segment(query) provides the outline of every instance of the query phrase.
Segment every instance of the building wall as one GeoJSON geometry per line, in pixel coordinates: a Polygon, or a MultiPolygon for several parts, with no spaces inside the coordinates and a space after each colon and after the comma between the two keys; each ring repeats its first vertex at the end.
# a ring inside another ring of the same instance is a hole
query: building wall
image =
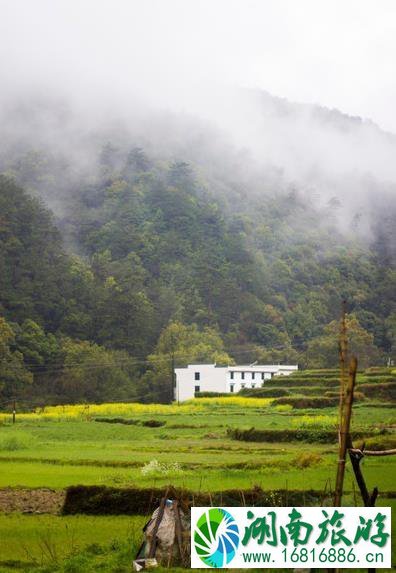
{"type": "Polygon", "coordinates": [[[227,367],[217,367],[212,364],[199,364],[195,365],[190,365],[186,368],[175,368],[176,377],[175,400],[184,401],[193,398],[196,391],[221,392],[227,392],[226,377],[227,367]]]}
{"type": "Polygon", "coordinates": [[[264,385],[267,381],[276,376],[280,376],[289,375],[298,369],[298,365],[257,365],[225,367],[217,367],[213,364],[193,364],[183,368],[175,368],[176,382],[176,386],[174,390],[174,400],[183,401],[193,398],[196,392],[200,391],[228,393],[237,393],[243,388],[259,388],[264,385]]]}
{"type": "Polygon", "coordinates": [[[259,388],[263,386],[265,382],[273,377],[274,373],[263,370],[247,370],[242,367],[241,370],[229,370],[227,373],[227,392],[236,393],[245,388],[259,388]]]}

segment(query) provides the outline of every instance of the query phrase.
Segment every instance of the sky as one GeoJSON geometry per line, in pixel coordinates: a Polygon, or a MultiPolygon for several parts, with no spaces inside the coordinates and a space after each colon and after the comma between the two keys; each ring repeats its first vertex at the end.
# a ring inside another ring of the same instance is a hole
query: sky
{"type": "Polygon", "coordinates": [[[93,102],[117,96],[128,100],[133,94],[151,103],[189,111],[210,97],[211,90],[225,86],[258,88],[297,102],[315,103],[373,120],[385,130],[396,132],[396,0],[0,0],[0,83],[3,94],[27,93],[31,90],[58,91],[93,102]]]}

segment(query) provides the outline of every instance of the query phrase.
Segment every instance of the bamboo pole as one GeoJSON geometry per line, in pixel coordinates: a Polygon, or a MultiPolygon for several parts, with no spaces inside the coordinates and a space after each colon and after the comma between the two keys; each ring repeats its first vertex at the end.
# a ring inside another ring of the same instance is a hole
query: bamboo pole
{"type": "MultiPolygon", "coordinates": [[[[340,430],[343,424],[344,408],[344,404],[345,394],[347,383],[347,365],[348,343],[347,338],[346,315],[346,302],[347,301],[343,300],[342,305],[342,310],[340,328],[339,350],[340,366],[340,393],[339,410],[340,430]]],[[[340,435],[339,440],[340,442],[340,435]]]]}
{"type": "Polygon", "coordinates": [[[357,357],[352,357],[349,367],[349,375],[344,397],[342,415],[340,419],[340,430],[339,451],[337,471],[334,504],[336,507],[341,506],[345,471],[346,455],[349,443],[350,424],[351,420],[352,410],[353,396],[356,378],[357,366],[357,357]]]}

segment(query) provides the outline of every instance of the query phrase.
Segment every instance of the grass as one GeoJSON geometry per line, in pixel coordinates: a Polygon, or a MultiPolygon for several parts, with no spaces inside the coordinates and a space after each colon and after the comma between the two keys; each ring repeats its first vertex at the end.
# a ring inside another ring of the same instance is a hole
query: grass
{"type": "MultiPolygon", "coordinates": [[[[142,527],[148,518],[117,516],[106,517],[74,516],[61,517],[12,514],[14,515],[0,515],[0,573],[24,572],[39,573],[96,573],[100,571],[107,573],[130,573],[132,560],[136,554],[142,538],[142,527]]],[[[380,500],[378,505],[389,505],[396,510],[396,500],[380,500]]],[[[396,536],[396,523],[393,519],[392,528],[392,538],[396,536]]],[[[170,570],[159,568],[158,573],[170,570]]],[[[346,502],[352,504],[353,499],[346,502]]],[[[177,571],[176,567],[171,571],[177,571]]]]}
{"type": "MultiPolygon", "coordinates": [[[[25,414],[17,414],[17,423],[12,426],[10,413],[0,413],[0,487],[44,487],[62,489],[70,485],[107,485],[117,487],[157,487],[169,484],[197,491],[213,491],[260,486],[265,490],[287,489],[323,491],[334,486],[338,445],[297,442],[256,443],[236,441],[227,437],[227,428],[278,430],[292,429],[333,430],[337,421],[337,408],[295,410],[289,406],[274,406],[271,399],[233,396],[224,398],[202,398],[179,405],[107,404],[102,405],[53,407],[25,414]],[[134,420],[134,424],[96,422],[94,418],[118,418],[134,420]],[[148,427],[143,424],[150,420],[161,422],[161,427],[148,427]]],[[[143,517],[70,517],[0,514],[0,573],[31,570],[35,573],[92,573],[100,570],[106,573],[125,573],[131,569],[131,558],[141,537],[143,517]]],[[[375,440],[393,439],[396,417],[388,403],[367,400],[354,406],[352,426],[356,430],[379,432],[375,440]],[[380,435],[385,427],[390,434],[380,435]]],[[[378,486],[382,492],[395,491],[396,458],[367,458],[363,463],[363,472],[369,487],[378,486]]],[[[348,463],[345,481],[345,491],[354,492],[354,478],[348,463]]],[[[389,499],[379,497],[379,504],[388,505],[389,499]]],[[[346,502],[355,505],[351,492],[346,502]]]]}
{"type": "MultiPolygon", "coordinates": [[[[275,409],[268,399],[235,397],[222,398],[203,398],[180,405],[107,404],[86,406],[51,407],[33,414],[17,415],[17,422],[14,426],[3,413],[6,423],[0,424],[0,487],[11,486],[63,488],[72,484],[150,487],[170,483],[191,489],[222,490],[232,487],[249,487],[259,485],[266,489],[284,488],[287,483],[291,489],[324,488],[326,483],[333,482],[336,464],[336,444],[309,444],[301,442],[277,443],[261,443],[237,442],[227,437],[227,428],[283,430],[290,428],[321,430],[334,429],[337,418],[337,408],[295,410],[291,409],[275,409]],[[97,423],[95,418],[110,416],[131,418],[139,424],[97,423]],[[144,468],[155,462],[171,466],[168,472],[144,472],[144,468]],[[305,467],[300,458],[305,454],[319,455],[321,460],[312,467],[305,467]],[[153,419],[164,424],[160,427],[147,427],[142,424],[153,419]]],[[[396,420],[391,409],[382,404],[358,404],[354,409],[353,428],[381,431],[384,426],[392,426],[396,420]]],[[[391,480],[395,464],[394,458],[370,459],[365,462],[365,472],[370,481],[381,474],[381,489],[395,489],[391,480]]]]}
{"type": "MultiPolygon", "coordinates": [[[[0,538],[1,542],[0,573],[9,573],[19,571],[39,573],[93,573],[99,571],[110,573],[130,573],[132,559],[136,554],[142,538],[142,527],[148,518],[115,516],[107,517],[73,516],[61,517],[12,514],[14,515],[0,515],[0,538]]],[[[378,505],[390,505],[396,510],[396,499],[391,500],[379,500],[378,505]]],[[[396,523],[393,519],[392,528],[392,537],[396,536],[396,523]]],[[[160,573],[166,570],[160,569],[156,570],[160,573]]],[[[175,567],[171,571],[178,571],[175,567]]]]}
{"type": "Polygon", "coordinates": [[[130,542],[132,552],[139,542],[141,535],[141,531],[146,519],[140,516],[128,517],[124,516],[110,517],[72,516],[63,517],[43,515],[35,516],[16,514],[0,515],[1,562],[16,560],[17,561],[39,565],[47,563],[55,563],[60,560],[77,553],[93,543],[100,545],[106,544],[130,542]]]}
{"type": "MultiPolygon", "coordinates": [[[[145,474],[141,468],[59,465],[48,463],[26,462],[0,462],[0,487],[36,487],[64,488],[71,485],[105,485],[123,487],[151,487],[169,484],[198,491],[225,490],[235,488],[249,488],[258,485],[267,490],[287,488],[301,490],[311,489],[322,490],[330,484],[334,484],[336,456],[324,456],[322,461],[304,469],[301,464],[291,463],[269,463],[265,466],[252,469],[233,469],[218,467],[211,469],[184,470],[168,471],[166,475],[153,473],[145,474]]],[[[364,465],[364,474],[369,484],[380,486],[381,491],[395,491],[396,460],[390,458],[370,459],[364,465]]],[[[351,490],[353,477],[349,470],[346,477],[346,489],[351,490]]],[[[300,457],[305,453],[301,448],[300,457]]],[[[150,461],[158,458],[153,455],[150,461]]]]}

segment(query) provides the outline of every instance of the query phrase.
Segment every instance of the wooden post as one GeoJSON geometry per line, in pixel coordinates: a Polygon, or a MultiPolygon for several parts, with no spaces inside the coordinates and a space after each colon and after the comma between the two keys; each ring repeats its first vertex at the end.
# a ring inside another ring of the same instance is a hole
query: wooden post
{"type": "Polygon", "coordinates": [[[340,362],[340,395],[339,408],[340,430],[343,424],[344,406],[345,393],[347,382],[347,363],[348,343],[347,339],[346,316],[346,302],[347,301],[343,300],[342,305],[342,310],[340,330],[339,352],[340,362]]]}
{"type": "Polygon", "coordinates": [[[353,396],[356,378],[357,366],[357,361],[356,357],[352,357],[349,368],[349,376],[344,398],[343,403],[343,409],[342,416],[340,420],[340,433],[339,450],[337,471],[335,492],[334,505],[337,506],[341,506],[345,471],[346,455],[350,438],[349,436],[352,411],[353,396]]]}
{"type": "Polygon", "coordinates": [[[170,399],[170,403],[177,399],[178,402],[178,396],[174,395],[176,394],[175,390],[176,386],[175,381],[175,342],[174,337],[172,332],[171,334],[171,361],[170,365],[171,371],[170,375],[171,374],[170,378],[171,382],[170,399]]]}

